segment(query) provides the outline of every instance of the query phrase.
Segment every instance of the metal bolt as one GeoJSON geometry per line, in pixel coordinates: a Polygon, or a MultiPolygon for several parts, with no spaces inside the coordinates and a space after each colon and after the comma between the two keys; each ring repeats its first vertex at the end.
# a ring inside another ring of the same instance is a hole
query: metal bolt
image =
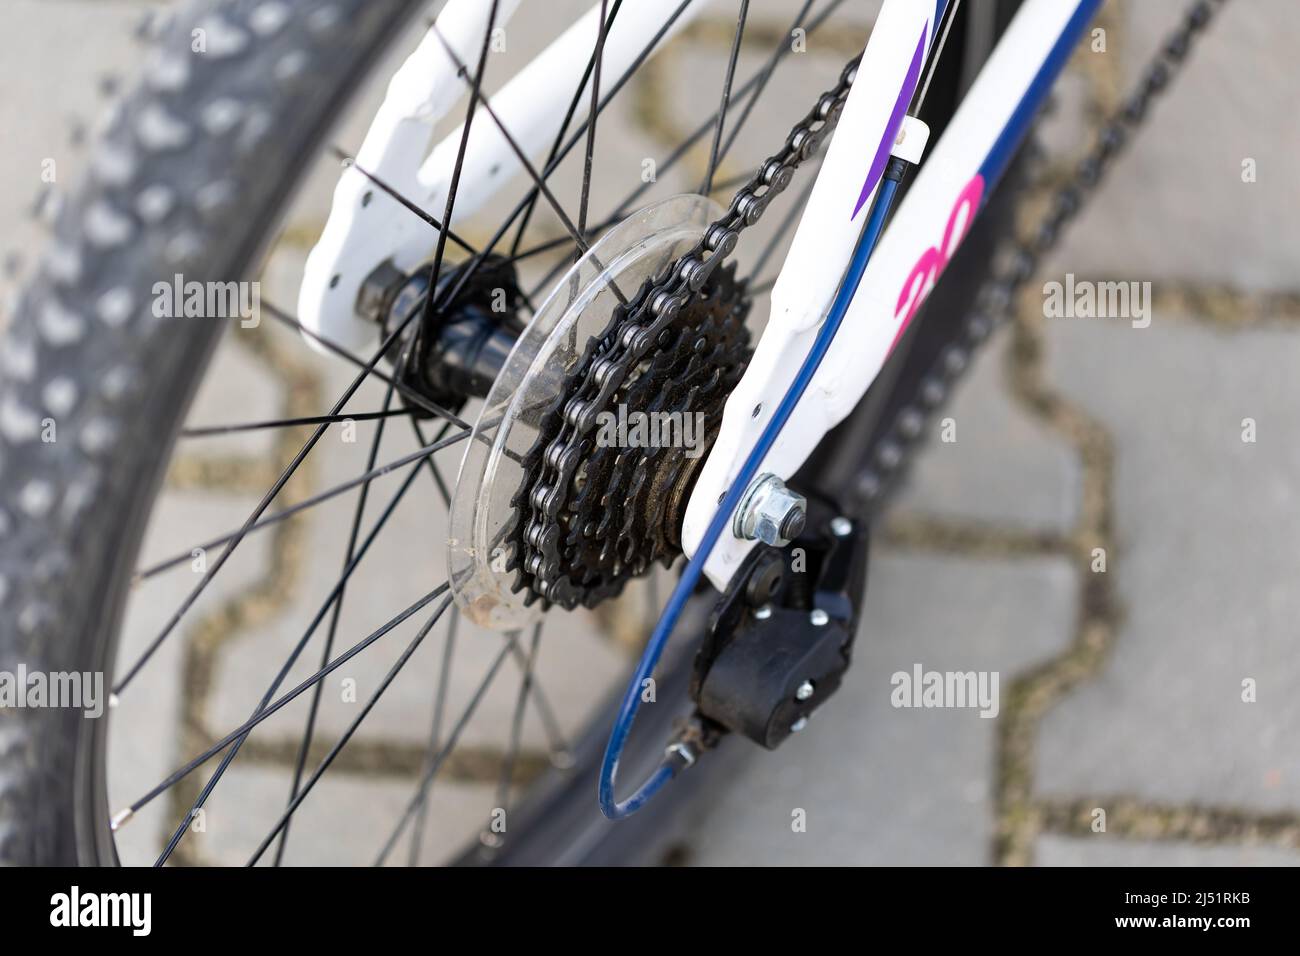
{"type": "Polygon", "coordinates": [[[825,626],[829,621],[829,614],[824,610],[819,608],[813,610],[810,614],[810,620],[813,625],[817,627],[825,626]]]}
{"type": "Polygon", "coordinates": [[[854,491],[856,496],[863,501],[869,501],[876,498],[882,491],[881,481],[877,475],[870,471],[865,471],[858,476],[854,491]]]}
{"type": "Polygon", "coordinates": [[[837,537],[846,537],[851,533],[853,528],[852,523],[848,518],[841,516],[836,516],[830,523],[830,528],[833,534],[837,537]]]}
{"type": "Polygon", "coordinates": [[[733,534],[744,540],[760,540],[771,546],[783,547],[802,534],[806,523],[807,503],[805,498],[789,490],[781,479],[769,473],[758,477],[745,494],[733,520],[733,534]]]}
{"type": "Polygon", "coordinates": [[[807,717],[800,717],[791,725],[790,729],[791,733],[796,733],[804,729],[808,723],[807,717]]]}
{"type": "Polygon", "coordinates": [[[805,701],[811,698],[815,691],[813,683],[809,680],[805,680],[796,688],[795,697],[798,701],[805,701]]]}
{"type": "Polygon", "coordinates": [[[772,609],[770,605],[764,605],[755,610],[754,615],[759,620],[766,620],[770,618],[772,614],[772,609]]]}

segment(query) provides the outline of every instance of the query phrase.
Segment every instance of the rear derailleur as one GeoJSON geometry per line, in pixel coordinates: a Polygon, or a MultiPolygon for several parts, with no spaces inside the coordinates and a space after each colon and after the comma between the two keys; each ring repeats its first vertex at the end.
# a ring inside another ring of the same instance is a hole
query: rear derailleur
{"type": "Polygon", "coordinates": [[[690,691],[697,708],[668,749],[668,758],[684,768],[728,732],[738,733],[768,749],[775,749],[792,734],[802,730],[817,709],[837,690],[849,665],[865,592],[869,534],[865,524],[842,515],[828,500],[809,498],[805,529],[785,547],[756,546],[710,614],[704,639],[695,657],[690,691]]]}

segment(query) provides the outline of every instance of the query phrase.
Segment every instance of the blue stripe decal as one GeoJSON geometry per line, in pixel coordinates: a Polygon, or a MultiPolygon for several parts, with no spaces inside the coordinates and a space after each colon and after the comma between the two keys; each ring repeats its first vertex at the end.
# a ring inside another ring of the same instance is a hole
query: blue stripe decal
{"type": "Polygon", "coordinates": [[[1073,14],[982,164],[979,171],[984,181],[984,197],[989,197],[1026,133],[1029,125],[1068,59],[1081,36],[1101,5],[1101,0],[1081,0],[1073,14]]]}

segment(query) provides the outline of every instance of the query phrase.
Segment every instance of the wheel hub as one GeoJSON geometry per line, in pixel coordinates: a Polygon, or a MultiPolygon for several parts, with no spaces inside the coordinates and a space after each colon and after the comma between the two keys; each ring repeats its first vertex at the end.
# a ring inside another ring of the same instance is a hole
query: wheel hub
{"type": "Polygon", "coordinates": [[[388,356],[402,386],[444,408],[460,411],[468,399],[486,396],[525,325],[519,316],[523,300],[514,266],[504,257],[490,254],[480,264],[470,260],[444,272],[434,299],[440,303],[433,313],[425,313],[429,284],[428,269],[421,268],[409,277],[389,266],[376,271],[362,290],[361,311],[381,323],[381,337],[386,338],[398,327],[406,330],[392,346],[388,356]]]}

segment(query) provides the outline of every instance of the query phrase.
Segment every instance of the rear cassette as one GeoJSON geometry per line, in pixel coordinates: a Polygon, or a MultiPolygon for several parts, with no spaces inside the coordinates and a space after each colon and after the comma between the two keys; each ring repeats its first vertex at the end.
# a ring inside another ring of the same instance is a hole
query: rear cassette
{"type": "Polygon", "coordinates": [[[565,607],[590,606],[619,592],[628,579],[680,554],[679,523],[694,475],[717,431],[726,398],[742,374],[749,355],[744,290],[730,269],[718,268],[701,290],[649,335],[638,321],[649,286],[698,243],[721,208],[702,196],[673,197],[638,212],[613,229],[569,270],[520,336],[486,400],[461,467],[452,506],[448,553],[453,593],[468,618],[482,625],[508,630],[529,624],[549,603],[565,607]],[[645,431],[654,426],[662,438],[665,425],[676,440],[664,443],[645,431]]]}
{"type": "MultiPolygon", "coordinates": [[[[667,566],[681,552],[679,531],[695,474],[720,425],[726,399],[742,375],[748,358],[747,301],[730,265],[717,270],[700,292],[648,341],[634,344],[616,359],[600,351],[594,339],[580,367],[586,375],[573,375],[545,417],[537,441],[523,463],[530,479],[515,496],[516,527],[512,538],[518,576],[512,587],[526,591],[525,602],[538,597],[562,607],[592,606],[618,593],[629,578],[644,574],[657,561],[667,566]],[[627,370],[617,383],[599,381],[618,375],[615,364],[627,370]]],[[[612,317],[614,333],[641,310],[647,285],[612,317]]]]}

